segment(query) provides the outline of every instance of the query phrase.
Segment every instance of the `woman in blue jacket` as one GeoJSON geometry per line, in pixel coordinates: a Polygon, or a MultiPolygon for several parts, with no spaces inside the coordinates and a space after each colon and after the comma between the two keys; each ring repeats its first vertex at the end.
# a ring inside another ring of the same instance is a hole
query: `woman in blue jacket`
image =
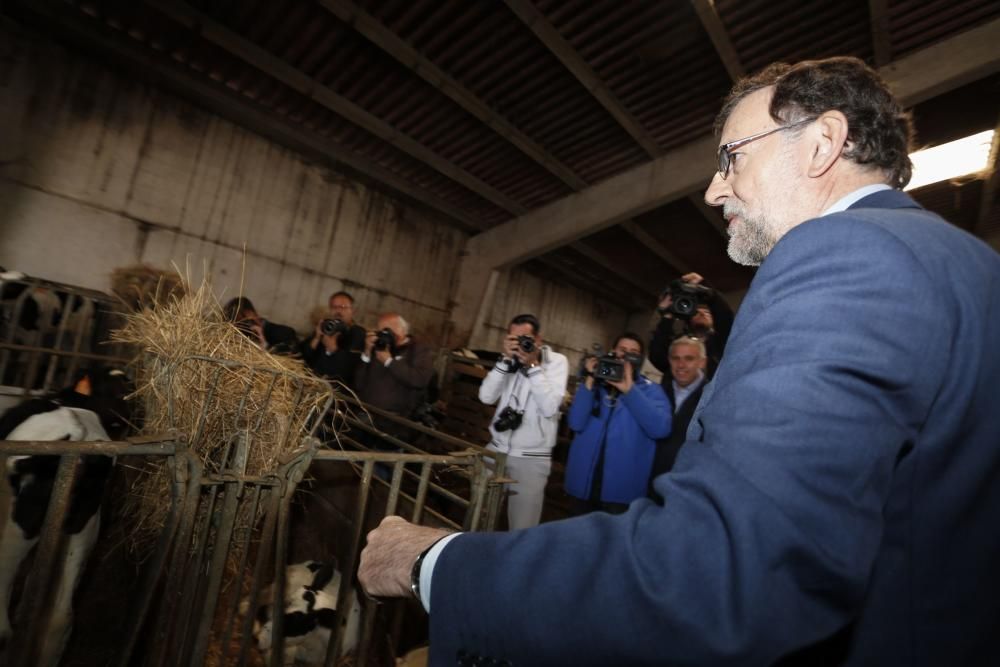
{"type": "Polygon", "coordinates": [[[573,511],[577,514],[600,510],[616,513],[624,512],[632,500],[645,496],[657,440],[670,434],[671,426],[671,411],[669,402],[662,388],[638,373],[642,363],[643,343],[638,335],[626,332],[619,336],[614,345],[613,354],[624,361],[624,374],[620,381],[594,377],[600,374],[599,358],[590,357],[585,362],[586,380],[578,388],[568,415],[568,424],[576,434],[570,447],[565,476],[565,489],[574,499],[573,511]]]}

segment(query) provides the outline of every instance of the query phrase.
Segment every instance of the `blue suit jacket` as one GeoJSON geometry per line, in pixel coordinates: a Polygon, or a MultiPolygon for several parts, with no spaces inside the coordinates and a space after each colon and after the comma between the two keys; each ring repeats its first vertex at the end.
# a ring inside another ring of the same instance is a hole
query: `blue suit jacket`
{"type": "Polygon", "coordinates": [[[1000,355],[1000,257],[983,243],[920,208],[902,192],[886,191],[866,197],[848,210],[798,225],[778,243],[759,270],[737,316],[724,360],[703,396],[674,469],[654,482],[665,504],[637,501],[624,516],[595,514],[507,534],[468,534],[453,540],[442,552],[433,573],[431,627],[432,665],[454,664],[460,652],[526,665],[745,665],[792,664],[915,665],[1000,664],[1000,355]]]}

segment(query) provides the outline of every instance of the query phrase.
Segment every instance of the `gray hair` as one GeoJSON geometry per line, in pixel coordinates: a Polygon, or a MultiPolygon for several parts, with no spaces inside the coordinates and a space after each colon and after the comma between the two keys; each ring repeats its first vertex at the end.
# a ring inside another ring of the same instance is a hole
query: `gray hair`
{"type": "Polygon", "coordinates": [[[707,358],[707,352],[704,342],[699,338],[691,336],[681,336],[671,342],[669,349],[672,352],[675,347],[679,345],[688,345],[696,347],[699,354],[699,358],[707,358]]]}

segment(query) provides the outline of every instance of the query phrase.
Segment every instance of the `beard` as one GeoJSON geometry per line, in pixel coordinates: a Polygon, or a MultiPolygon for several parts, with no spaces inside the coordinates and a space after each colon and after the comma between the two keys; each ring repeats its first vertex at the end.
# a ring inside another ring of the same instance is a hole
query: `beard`
{"type": "Polygon", "coordinates": [[[738,224],[728,226],[729,241],[727,251],[731,259],[739,264],[747,266],[759,266],[777,242],[778,238],[774,231],[775,226],[762,215],[752,215],[738,203],[728,200],[724,206],[724,213],[727,218],[734,215],[739,217],[738,224]]]}

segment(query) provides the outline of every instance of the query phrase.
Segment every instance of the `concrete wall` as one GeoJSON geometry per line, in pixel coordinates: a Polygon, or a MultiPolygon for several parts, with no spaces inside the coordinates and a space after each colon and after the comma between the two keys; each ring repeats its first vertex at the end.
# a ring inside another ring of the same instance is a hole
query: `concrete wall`
{"type": "Polygon", "coordinates": [[[218,295],[225,300],[243,289],[265,316],[305,330],[309,311],[335,290],[347,287],[357,298],[362,323],[371,324],[377,311],[393,309],[404,313],[424,336],[439,340],[446,324],[454,269],[465,234],[316,165],[306,163],[294,153],[174,97],[127,79],[51,44],[30,41],[0,26],[0,211],[0,265],[53,280],[108,290],[111,269],[144,261],[160,268],[191,265],[198,280],[205,265],[218,295]]]}
{"type": "MultiPolygon", "coordinates": [[[[427,340],[444,341],[459,257],[466,235],[422,212],[372,191],[247,130],[42,39],[27,37],[0,23],[0,245],[0,265],[40,277],[108,291],[111,270],[143,261],[161,268],[190,266],[197,281],[205,267],[221,300],[244,291],[265,316],[307,331],[308,313],[334,291],[345,287],[356,296],[360,322],[371,327],[379,311],[399,310],[427,340]]],[[[511,315],[533,311],[543,320],[547,340],[575,360],[595,341],[605,345],[625,324],[626,314],[576,289],[545,282],[522,270],[512,269],[500,276],[487,323],[471,346],[495,349],[511,315]]]]}

